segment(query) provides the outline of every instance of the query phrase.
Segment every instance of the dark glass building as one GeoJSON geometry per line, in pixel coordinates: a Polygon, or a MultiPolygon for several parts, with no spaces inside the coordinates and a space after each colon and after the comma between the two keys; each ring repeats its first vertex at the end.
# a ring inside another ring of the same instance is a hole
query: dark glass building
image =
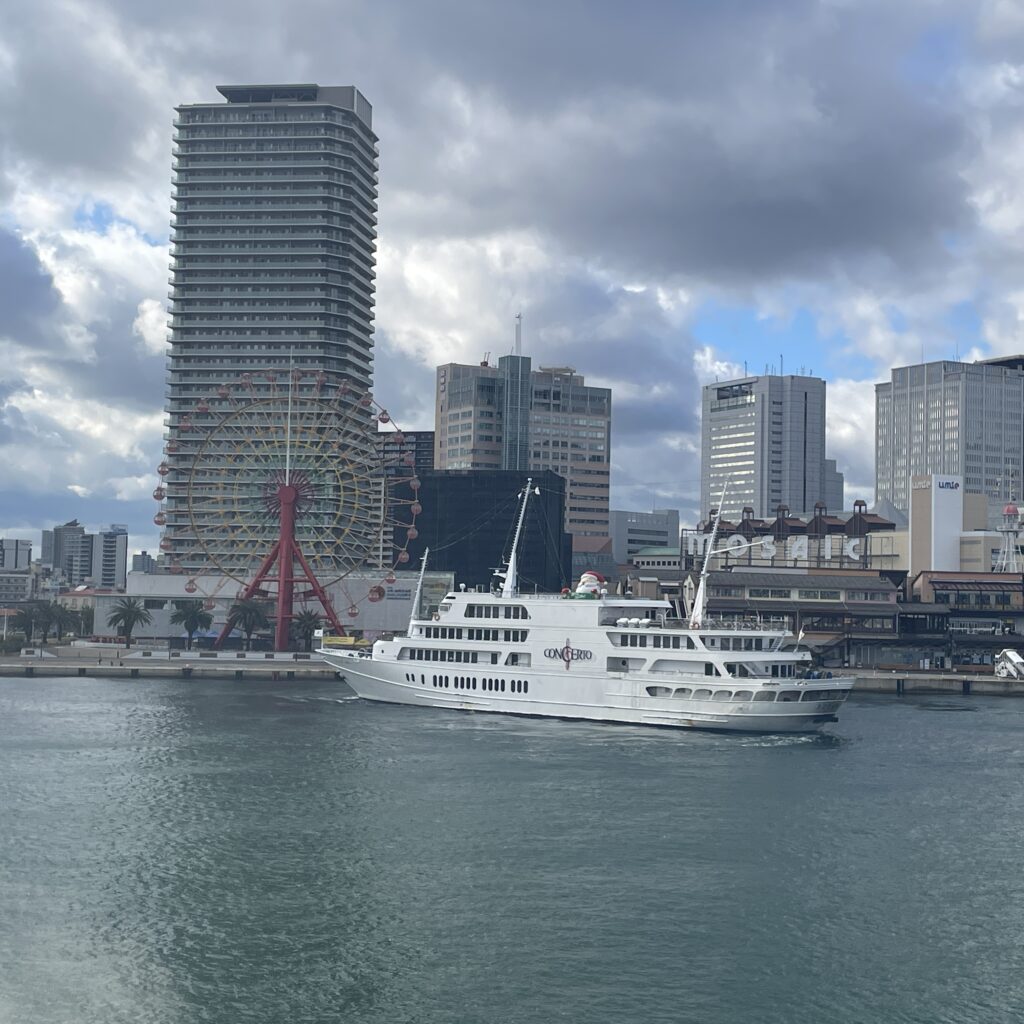
{"type": "MultiPolygon", "coordinates": [[[[424,509],[417,519],[418,537],[409,541],[410,567],[418,567],[425,548],[430,547],[428,569],[453,571],[457,583],[471,588],[490,589],[495,568],[503,567],[508,560],[520,504],[519,496],[528,476],[525,472],[494,470],[423,471],[419,496],[424,509]]],[[[533,484],[542,492],[531,497],[519,549],[518,576],[520,590],[554,593],[571,584],[572,537],[564,531],[565,480],[551,470],[532,473],[533,484]]]]}

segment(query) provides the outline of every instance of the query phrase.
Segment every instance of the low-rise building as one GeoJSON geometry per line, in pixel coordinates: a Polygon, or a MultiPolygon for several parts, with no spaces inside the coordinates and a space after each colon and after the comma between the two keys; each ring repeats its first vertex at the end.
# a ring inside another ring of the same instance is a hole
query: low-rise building
{"type": "Polygon", "coordinates": [[[0,604],[15,604],[30,600],[32,596],[32,577],[29,569],[23,570],[0,570],[0,604]]]}
{"type": "MultiPolygon", "coordinates": [[[[184,643],[184,631],[170,622],[177,602],[199,599],[213,616],[213,624],[206,639],[212,641],[222,629],[238,596],[238,581],[220,576],[131,573],[124,593],[95,593],[94,634],[113,638],[116,632],[108,623],[116,603],[127,597],[140,600],[151,619],[150,623],[137,625],[132,638],[153,641],[170,641],[174,646],[184,643]]],[[[394,573],[392,583],[379,572],[366,571],[352,574],[324,587],[347,633],[374,639],[382,634],[403,631],[408,627],[419,573],[409,572],[394,573]]],[[[430,615],[454,585],[451,572],[429,571],[425,574],[421,605],[422,614],[430,615]]],[[[312,599],[305,606],[323,616],[318,602],[312,599]]],[[[268,614],[273,618],[273,599],[268,602],[268,614]]],[[[236,637],[226,644],[237,647],[241,641],[236,637]]]]}

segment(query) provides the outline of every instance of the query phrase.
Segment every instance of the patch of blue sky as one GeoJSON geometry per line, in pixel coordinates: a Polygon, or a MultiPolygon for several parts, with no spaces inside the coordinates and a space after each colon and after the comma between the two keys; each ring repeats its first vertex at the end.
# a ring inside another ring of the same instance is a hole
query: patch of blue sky
{"type": "Polygon", "coordinates": [[[903,76],[912,84],[933,89],[952,85],[963,66],[966,58],[968,27],[964,22],[951,19],[931,26],[920,34],[905,54],[900,66],[903,76]]]}
{"type": "Polygon", "coordinates": [[[141,230],[138,225],[127,218],[118,215],[110,204],[102,201],[87,201],[80,204],[74,212],[74,223],[77,228],[103,235],[115,224],[123,225],[132,229],[151,246],[158,247],[166,246],[167,238],[156,238],[141,230]]]}
{"type": "Polygon", "coordinates": [[[978,309],[974,302],[966,300],[951,307],[944,318],[954,338],[956,350],[952,355],[959,354],[962,358],[973,346],[986,350],[987,346],[983,336],[983,321],[978,309]]]}
{"type": "Polygon", "coordinates": [[[822,334],[815,316],[805,308],[798,308],[788,317],[765,317],[752,307],[731,306],[709,303],[699,309],[691,326],[692,335],[701,345],[709,345],[722,357],[736,363],[744,363],[750,375],[763,374],[767,364],[769,372],[811,373],[826,378],[849,376],[851,371],[847,340],[840,334],[822,334]]]}

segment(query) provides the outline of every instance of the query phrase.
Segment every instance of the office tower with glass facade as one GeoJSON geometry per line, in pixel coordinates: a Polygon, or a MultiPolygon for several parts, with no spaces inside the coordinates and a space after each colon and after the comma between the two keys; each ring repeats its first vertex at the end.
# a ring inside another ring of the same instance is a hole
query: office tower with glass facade
{"type": "MultiPolygon", "coordinates": [[[[266,373],[286,380],[290,368],[306,377],[321,373],[328,393],[346,378],[358,394],[371,387],[377,198],[377,145],[370,104],[354,86],[289,85],[220,86],[221,102],[178,106],[175,120],[171,284],[171,331],[167,400],[169,437],[179,437],[183,418],[201,428],[205,414],[196,405],[218,387],[252,372],[255,391],[269,387],[266,373]]],[[[169,562],[179,562],[185,550],[176,550],[176,528],[186,525],[184,458],[168,450],[167,503],[169,562]]]]}
{"type": "Polygon", "coordinates": [[[832,460],[825,459],[826,384],[822,379],[800,375],[764,375],[705,385],[702,397],[701,514],[706,520],[711,509],[721,506],[724,517],[738,517],[749,507],[757,518],[774,517],[780,504],[794,511],[810,511],[820,501],[837,511],[842,507],[843,479],[832,460]]]}
{"type": "Polygon", "coordinates": [[[983,494],[1001,501],[1020,499],[1024,466],[1024,357],[1016,356],[971,363],[938,361],[892,369],[890,381],[875,385],[876,501],[888,501],[902,512],[909,512],[912,476],[938,474],[962,477],[965,493],[983,494]]]}
{"type": "Polygon", "coordinates": [[[502,357],[497,368],[486,362],[477,365],[447,364],[436,369],[435,468],[450,470],[514,469],[523,472],[555,471],[567,481],[565,528],[572,536],[608,536],[611,414],[611,390],[586,385],[584,377],[569,367],[543,367],[532,371],[529,357],[513,355],[502,357]]]}

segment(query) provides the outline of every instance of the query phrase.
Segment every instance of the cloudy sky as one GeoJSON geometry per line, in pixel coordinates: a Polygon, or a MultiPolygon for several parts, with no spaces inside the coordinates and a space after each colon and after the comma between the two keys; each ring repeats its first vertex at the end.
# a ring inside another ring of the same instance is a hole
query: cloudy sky
{"type": "Polygon", "coordinates": [[[0,535],[38,538],[38,529],[76,516],[89,527],[128,522],[135,548],[156,545],[152,499],[162,426],[171,127],[175,103],[215,100],[220,83],[307,81],[357,85],[371,101],[380,142],[380,223],[377,316],[377,394],[404,428],[431,427],[433,365],[509,351],[514,312],[524,314],[526,350],[540,363],[568,363],[614,390],[613,506],[676,506],[691,518],[697,502],[699,385],[717,376],[772,365],[811,370],[829,380],[830,451],[847,475],[848,497],[873,497],[873,386],[894,363],[1024,350],[1024,193],[1024,6],[1014,0],[754,0],[434,2],[67,0],[7,1],[0,33],[0,535]]]}

